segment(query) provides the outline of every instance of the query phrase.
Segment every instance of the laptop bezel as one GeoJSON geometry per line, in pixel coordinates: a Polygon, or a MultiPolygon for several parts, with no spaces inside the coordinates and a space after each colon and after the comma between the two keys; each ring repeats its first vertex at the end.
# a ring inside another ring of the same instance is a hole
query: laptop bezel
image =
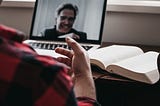
{"type": "MultiPolygon", "coordinates": [[[[103,32],[104,29],[105,15],[107,3],[107,0],[104,0],[103,8],[101,20],[101,23],[99,35],[99,39],[97,40],[90,40],[86,39],[88,40],[81,42],[78,43],[82,43],[97,44],[101,44],[103,32]]],[[[36,18],[36,14],[38,6],[38,1],[40,0],[36,0],[35,3],[33,14],[32,20],[31,24],[30,33],[29,39],[32,40],[43,40],[44,42],[43,37],[36,36],[32,36],[34,25],[34,23],[36,18]]],[[[55,40],[53,41],[57,41],[62,42],[60,41],[64,42],[64,39],[58,39],[60,40],[55,40]]],[[[44,40],[47,41],[52,41],[50,40],[44,40]]]]}

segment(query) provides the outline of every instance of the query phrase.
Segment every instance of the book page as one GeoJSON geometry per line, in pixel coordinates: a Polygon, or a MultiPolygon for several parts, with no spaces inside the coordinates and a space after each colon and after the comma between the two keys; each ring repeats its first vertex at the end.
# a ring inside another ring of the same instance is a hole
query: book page
{"type": "Polygon", "coordinates": [[[152,83],[150,84],[154,83],[159,80],[159,73],[157,65],[157,58],[159,53],[158,52],[150,51],[143,54],[139,55],[138,55],[134,57],[126,59],[116,63],[112,63],[111,65],[107,67],[107,70],[112,72],[113,73],[129,78],[140,81],[150,83],[152,83]]]}
{"type": "Polygon", "coordinates": [[[149,51],[151,52],[147,52],[143,54],[130,58],[124,60],[116,63],[111,64],[114,65],[112,64],[117,65],[122,67],[128,69],[137,73],[146,73],[150,71],[151,70],[157,69],[157,60],[158,54],[157,52],[149,51]]]}
{"type": "Polygon", "coordinates": [[[142,48],[141,50],[139,47],[133,46],[117,45],[111,45],[113,46],[109,46],[98,49],[89,54],[91,60],[91,64],[94,63],[92,64],[97,64],[101,65],[101,69],[103,64],[103,69],[104,67],[106,68],[109,64],[117,62],[125,59],[128,58],[138,55],[143,54],[142,48]]]}

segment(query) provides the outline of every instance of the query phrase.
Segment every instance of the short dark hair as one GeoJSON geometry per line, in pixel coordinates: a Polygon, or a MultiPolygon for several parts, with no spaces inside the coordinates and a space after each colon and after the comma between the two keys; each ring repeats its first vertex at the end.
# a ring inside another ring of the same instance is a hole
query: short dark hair
{"type": "Polygon", "coordinates": [[[65,9],[73,10],[74,12],[74,17],[75,19],[78,13],[78,7],[77,6],[70,3],[67,3],[59,5],[57,9],[56,10],[56,18],[61,12],[62,11],[65,9]]]}

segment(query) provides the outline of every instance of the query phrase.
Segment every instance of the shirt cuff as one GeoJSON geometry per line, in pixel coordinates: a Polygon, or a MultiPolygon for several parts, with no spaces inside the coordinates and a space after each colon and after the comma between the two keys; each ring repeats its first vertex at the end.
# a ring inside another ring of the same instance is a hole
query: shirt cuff
{"type": "Polygon", "coordinates": [[[78,106],[84,106],[82,105],[86,106],[86,104],[89,104],[87,106],[89,105],[90,106],[101,106],[97,100],[87,97],[77,97],[78,102],[78,106]]]}

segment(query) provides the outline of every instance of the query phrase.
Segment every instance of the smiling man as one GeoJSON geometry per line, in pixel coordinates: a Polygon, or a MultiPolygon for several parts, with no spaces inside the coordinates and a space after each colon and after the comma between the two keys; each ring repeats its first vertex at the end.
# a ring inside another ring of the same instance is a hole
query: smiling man
{"type": "Polygon", "coordinates": [[[75,21],[76,17],[78,13],[78,9],[77,6],[69,3],[65,3],[67,4],[63,4],[58,7],[56,11],[56,16],[55,21],[56,19],[56,24],[54,28],[48,29],[47,29],[43,32],[41,34],[45,39],[50,40],[55,40],[59,38],[66,38],[64,37],[69,36],[76,40],[81,41],[83,41],[87,39],[87,34],[84,32],[77,31],[76,29],[72,28],[75,21]]]}

